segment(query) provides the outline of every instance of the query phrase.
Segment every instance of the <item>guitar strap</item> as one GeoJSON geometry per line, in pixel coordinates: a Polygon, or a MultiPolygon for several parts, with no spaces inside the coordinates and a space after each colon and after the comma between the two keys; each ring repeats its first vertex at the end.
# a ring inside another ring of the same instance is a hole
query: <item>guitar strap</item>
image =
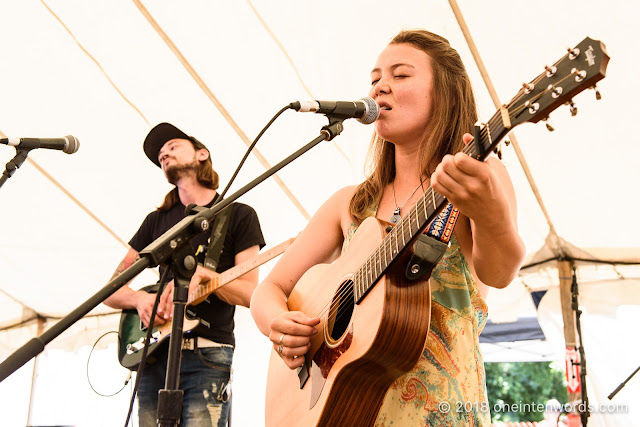
{"type": "MultiPolygon", "coordinates": [[[[217,269],[225,238],[229,223],[230,215],[233,208],[233,204],[231,204],[218,213],[215,218],[213,224],[207,252],[205,257],[204,266],[209,269],[215,271],[217,269]]],[[[222,200],[217,200],[218,202],[222,200]]]]}
{"type": "Polygon", "coordinates": [[[432,222],[425,230],[425,234],[443,243],[448,244],[453,234],[453,230],[457,221],[460,212],[450,203],[448,203],[438,216],[432,222]]]}
{"type": "Polygon", "coordinates": [[[414,252],[409,261],[406,268],[405,275],[409,280],[416,280],[422,278],[433,270],[449,246],[449,242],[453,234],[453,230],[459,215],[459,211],[449,202],[445,207],[418,238],[414,246],[414,252]]]}

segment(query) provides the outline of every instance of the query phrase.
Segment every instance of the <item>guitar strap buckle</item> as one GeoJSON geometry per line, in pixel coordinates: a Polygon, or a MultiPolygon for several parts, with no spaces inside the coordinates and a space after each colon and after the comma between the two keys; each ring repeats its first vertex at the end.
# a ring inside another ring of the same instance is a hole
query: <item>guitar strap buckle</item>
{"type": "Polygon", "coordinates": [[[420,234],[413,247],[414,251],[406,267],[405,274],[406,278],[411,281],[420,279],[428,273],[429,275],[442,257],[449,245],[434,238],[428,236],[424,234],[420,234]]]}
{"type": "Polygon", "coordinates": [[[405,271],[405,275],[408,280],[416,280],[422,278],[428,274],[427,279],[449,246],[449,242],[453,234],[454,228],[458,218],[459,212],[450,202],[443,209],[427,228],[424,233],[420,234],[413,247],[414,252],[410,259],[405,271]]]}

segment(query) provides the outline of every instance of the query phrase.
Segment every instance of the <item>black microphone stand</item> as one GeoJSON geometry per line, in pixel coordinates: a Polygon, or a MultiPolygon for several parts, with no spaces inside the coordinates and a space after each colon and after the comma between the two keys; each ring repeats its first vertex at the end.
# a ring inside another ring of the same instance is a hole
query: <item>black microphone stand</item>
{"type": "Polygon", "coordinates": [[[252,181],[224,200],[209,208],[192,209],[187,216],[140,252],[140,259],[113,279],[99,291],[38,337],[33,338],[16,351],[0,364],[0,383],[10,375],[44,350],[45,345],[58,336],[103,301],[147,268],[165,264],[170,257],[174,274],[174,310],[165,388],[159,392],[158,411],[158,422],[160,426],[177,426],[180,419],[182,404],[182,391],[178,389],[181,358],[182,329],[189,282],[196,268],[196,262],[190,242],[195,236],[208,229],[216,214],[237,199],[322,141],[329,141],[342,132],[345,118],[328,116],[330,124],[323,126],[319,136],[252,181]]]}
{"type": "Polygon", "coordinates": [[[577,278],[575,266],[574,265],[572,274],[571,295],[571,308],[575,312],[576,328],[579,339],[579,362],[574,364],[580,365],[580,375],[581,397],[584,408],[584,410],[579,411],[581,419],[582,426],[587,426],[588,419],[590,415],[589,402],[587,392],[587,386],[586,382],[587,368],[586,358],[584,346],[582,338],[580,319],[582,312],[579,307],[578,298],[579,294],[577,278]]]}
{"type": "Polygon", "coordinates": [[[32,149],[16,148],[16,154],[6,165],[5,170],[0,178],[0,188],[8,180],[19,167],[23,164],[27,157],[29,152],[32,149]]]}
{"type": "Polygon", "coordinates": [[[197,264],[194,251],[189,242],[174,252],[171,257],[174,283],[174,293],[173,300],[174,306],[172,326],[169,345],[167,368],[165,382],[165,389],[159,390],[158,394],[157,421],[159,426],[177,426],[180,422],[182,411],[183,390],[179,389],[180,370],[182,353],[181,348],[183,333],[183,326],[190,280],[196,269],[197,264]]]}

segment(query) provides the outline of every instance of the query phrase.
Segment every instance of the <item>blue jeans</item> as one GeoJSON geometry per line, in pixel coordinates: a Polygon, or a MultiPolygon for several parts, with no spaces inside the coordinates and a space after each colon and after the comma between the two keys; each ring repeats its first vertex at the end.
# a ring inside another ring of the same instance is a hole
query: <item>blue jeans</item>
{"type": "MultiPolygon", "coordinates": [[[[213,347],[193,350],[183,350],[180,374],[180,383],[179,388],[184,391],[182,413],[181,426],[190,427],[226,427],[229,413],[229,394],[230,370],[233,357],[233,349],[229,347],[213,347]]],[[[157,427],[156,417],[158,401],[158,391],[165,388],[165,378],[167,366],[167,354],[160,355],[155,363],[145,366],[138,392],[138,414],[140,427],[157,427]]]]}

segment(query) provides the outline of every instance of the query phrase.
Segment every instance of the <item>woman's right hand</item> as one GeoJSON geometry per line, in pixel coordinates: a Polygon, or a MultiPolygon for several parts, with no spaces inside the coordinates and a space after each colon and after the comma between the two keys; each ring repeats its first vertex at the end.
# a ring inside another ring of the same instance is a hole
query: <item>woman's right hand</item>
{"type": "Polygon", "coordinates": [[[286,312],[276,317],[271,321],[269,339],[272,341],[274,349],[290,369],[295,369],[303,365],[305,360],[304,356],[308,351],[311,345],[311,337],[318,332],[315,326],[319,324],[320,320],[318,317],[309,318],[305,313],[298,311],[286,312]]]}

